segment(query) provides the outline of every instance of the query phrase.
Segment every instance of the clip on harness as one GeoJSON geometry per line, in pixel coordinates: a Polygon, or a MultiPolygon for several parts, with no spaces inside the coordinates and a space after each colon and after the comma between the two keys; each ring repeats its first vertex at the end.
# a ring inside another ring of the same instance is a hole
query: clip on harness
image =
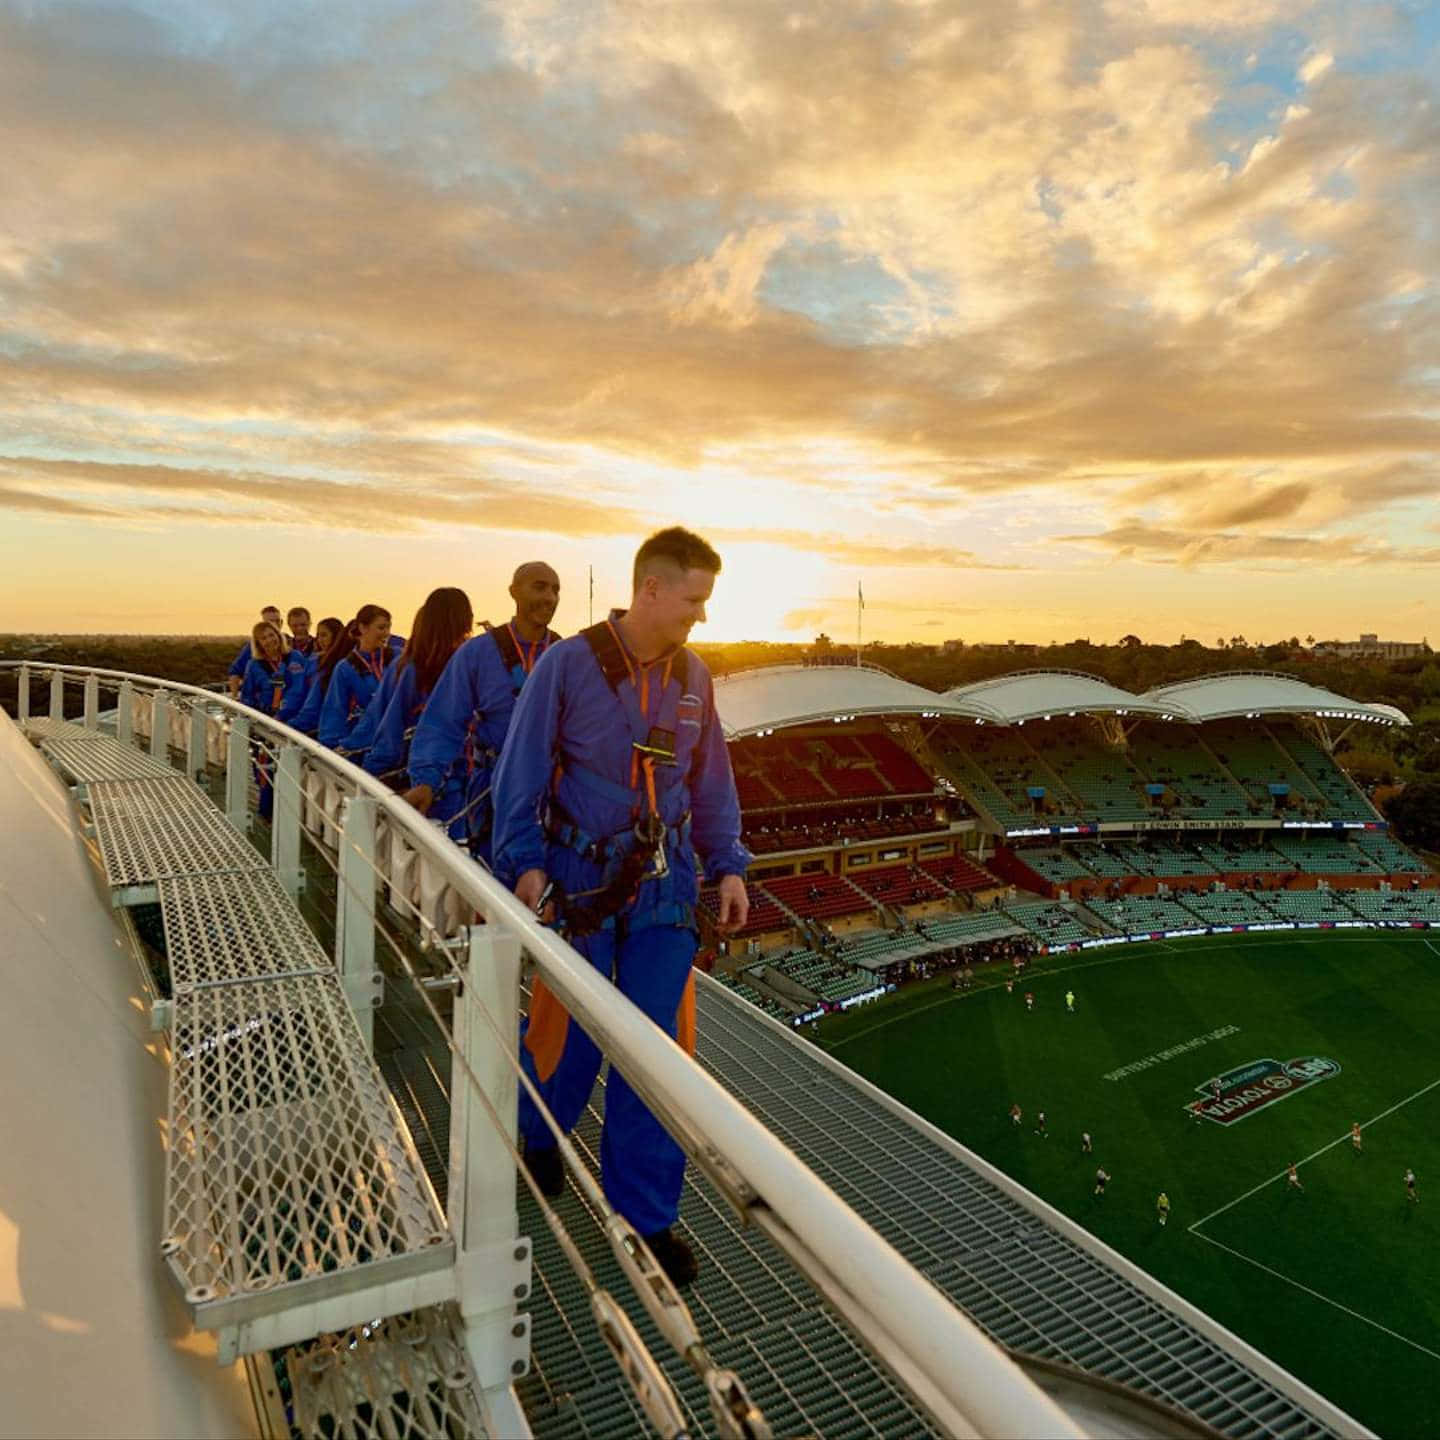
{"type": "Polygon", "coordinates": [[[665,877],[670,872],[665,840],[669,828],[682,837],[688,830],[688,814],[674,827],[668,827],[659,813],[655,773],[656,766],[676,766],[676,728],[674,714],[688,678],[687,652],[682,647],[667,658],[660,682],[662,698],[667,692],[672,679],[678,681],[673,704],[662,702],[661,725],[649,726],[647,707],[649,688],[649,667],[634,668],[611,621],[607,619],[581,632],[631,725],[630,787],[626,789],[573,763],[561,767],[581,784],[629,805],[637,812],[631,830],[603,839],[591,837],[561,815],[552,815],[550,836],[600,864],[620,854],[620,863],[611,879],[594,891],[568,895],[552,880],[537,905],[537,914],[554,901],[560,929],[574,938],[597,931],[634,900],[644,882],[665,877]]]}

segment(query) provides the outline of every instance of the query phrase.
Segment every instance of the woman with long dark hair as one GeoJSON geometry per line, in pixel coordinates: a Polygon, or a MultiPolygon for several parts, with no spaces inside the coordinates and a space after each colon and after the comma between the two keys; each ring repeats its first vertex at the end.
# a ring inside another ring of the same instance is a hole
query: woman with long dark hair
{"type": "Polygon", "coordinates": [[[442,587],[432,591],[415,616],[411,637],[366,715],[366,722],[378,711],[363,767],[370,773],[386,779],[402,774],[407,760],[410,736],[429,696],[451,656],[470,635],[474,620],[472,604],[464,591],[454,587],[442,587]]]}
{"type": "Polygon", "coordinates": [[[308,670],[304,700],[292,723],[293,727],[308,735],[314,735],[319,723],[320,707],[327,689],[331,671],[326,665],[326,661],[338,661],[348,648],[353,648],[353,638],[349,637],[345,623],[337,617],[330,616],[318,621],[315,632],[315,648],[308,658],[308,670]],[[348,645],[342,644],[342,637],[348,641],[348,645]]]}
{"type": "Polygon", "coordinates": [[[335,656],[336,645],[327,656],[321,674],[328,670],[329,682],[320,710],[318,737],[321,743],[332,749],[349,748],[349,736],[378,689],[386,669],[395,658],[397,647],[391,648],[391,613],[379,605],[367,604],[361,608],[346,630],[353,642],[342,656],[335,656]]]}

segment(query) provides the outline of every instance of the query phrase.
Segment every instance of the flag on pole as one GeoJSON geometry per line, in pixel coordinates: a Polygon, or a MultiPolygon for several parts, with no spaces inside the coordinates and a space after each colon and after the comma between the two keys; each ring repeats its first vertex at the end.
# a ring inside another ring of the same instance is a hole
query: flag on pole
{"type": "Polygon", "coordinates": [[[865,607],[863,592],[863,581],[857,581],[857,590],[859,607],[862,611],[865,607]]]}

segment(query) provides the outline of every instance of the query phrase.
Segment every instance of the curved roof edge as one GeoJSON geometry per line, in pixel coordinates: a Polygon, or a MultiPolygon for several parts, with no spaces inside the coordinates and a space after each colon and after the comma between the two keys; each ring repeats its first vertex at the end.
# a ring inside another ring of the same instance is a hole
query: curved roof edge
{"type": "MultiPolygon", "coordinates": [[[[1008,723],[1089,713],[1140,714],[1170,718],[1176,713],[1174,707],[1129,692],[1085,671],[1037,669],[1006,674],[944,691],[945,697],[984,704],[1001,712],[1008,723]]],[[[1181,718],[1190,718],[1186,711],[1181,718]]]]}
{"type": "Polygon", "coordinates": [[[801,724],[869,717],[912,715],[928,718],[948,717],[1006,723],[1002,712],[982,702],[966,702],[942,695],[901,679],[877,667],[781,665],[740,671],[714,678],[716,707],[726,739],[739,739],[801,724]]]}
{"type": "Polygon", "coordinates": [[[1175,713],[1184,713],[1198,722],[1227,718],[1254,718],[1266,714],[1309,715],[1321,718],[1365,721],[1387,725],[1410,725],[1410,719],[1394,706],[1365,704],[1281,672],[1237,671],[1210,675],[1147,690],[1146,697],[1175,713]]]}

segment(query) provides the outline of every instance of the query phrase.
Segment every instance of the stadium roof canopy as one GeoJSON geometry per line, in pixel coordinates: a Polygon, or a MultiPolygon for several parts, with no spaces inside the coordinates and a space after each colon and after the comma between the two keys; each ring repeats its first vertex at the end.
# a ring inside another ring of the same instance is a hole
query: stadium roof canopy
{"type": "Polygon", "coordinates": [[[1003,715],[991,706],[939,694],[902,680],[876,667],[783,665],[743,671],[715,679],[715,702],[724,732],[730,740],[764,733],[776,728],[823,721],[887,715],[949,716],[1005,723],[1003,715]]]}
{"type": "Polygon", "coordinates": [[[1312,715],[1320,718],[1409,725],[1409,718],[1393,706],[1363,704],[1285,674],[1261,672],[1239,672],[1210,676],[1153,689],[1144,698],[1163,707],[1168,714],[1200,721],[1232,717],[1256,717],[1267,714],[1312,715]]]}
{"type": "Polygon", "coordinates": [[[1116,687],[1101,679],[1081,672],[1050,670],[1017,672],[948,690],[944,697],[963,703],[982,705],[1000,713],[1003,723],[1022,723],[1027,720],[1086,713],[1170,715],[1174,709],[1116,687]]]}

